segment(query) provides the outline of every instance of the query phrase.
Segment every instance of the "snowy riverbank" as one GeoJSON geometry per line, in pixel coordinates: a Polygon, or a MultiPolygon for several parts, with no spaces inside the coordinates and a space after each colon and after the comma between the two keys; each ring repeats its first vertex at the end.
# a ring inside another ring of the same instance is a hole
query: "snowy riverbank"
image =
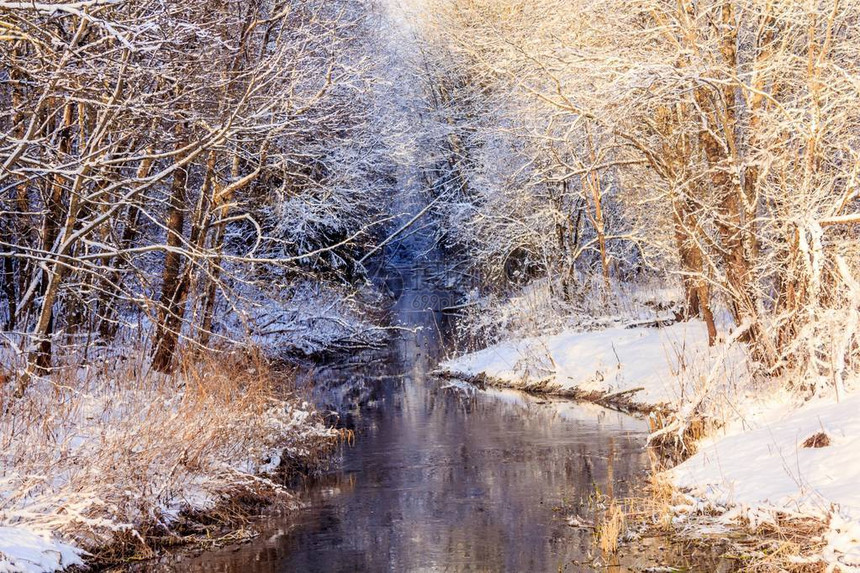
{"type": "Polygon", "coordinates": [[[745,367],[744,357],[739,348],[727,344],[709,349],[705,327],[698,320],[662,327],[620,327],[591,332],[566,331],[555,335],[525,338],[501,343],[445,362],[439,369],[447,376],[525,390],[572,396],[641,411],[677,406],[696,392],[697,373],[732,380],[742,379],[745,367]]]}
{"type": "Polygon", "coordinates": [[[337,433],[326,426],[309,405],[290,394],[281,375],[268,369],[265,360],[239,352],[199,356],[185,361],[176,374],[168,376],[154,373],[131,353],[58,369],[52,377],[36,382],[21,399],[2,394],[5,411],[0,424],[0,570],[31,573],[60,570],[84,562],[108,563],[128,557],[151,558],[159,547],[203,539],[210,542],[244,514],[247,502],[293,501],[291,495],[275,477],[293,467],[313,467],[336,442],[337,433]]]}
{"type": "Polygon", "coordinates": [[[821,398],[800,406],[775,399],[758,415],[737,420],[726,429],[700,443],[696,454],[667,473],[673,483],[689,495],[689,503],[677,506],[677,523],[683,527],[687,514],[716,513],[716,524],[724,525],[741,522],[754,531],[761,524],[777,525],[778,515],[793,518],[815,518],[828,526],[822,539],[809,539],[810,543],[823,543],[820,556],[830,566],[842,571],[860,571],[860,430],[860,394],[856,393],[838,401],[834,398],[821,398]]]}
{"type": "Polygon", "coordinates": [[[688,427],[683,422],[695,417],[708,419],[707,437],[690,446],[698,452],[665,474],[681,495],[682,502],[672,508],[677,528],[695,528],[693,516],[708,515],[708,527],[743,527],[753,532],[762,522],[776,524],[780,517],[815,519],[826,525],[822,539],[808,541],[816,547],[816,555],[805,555],[842,571],[860,570],[860,433],[860,394],[823,396],[807,401],[776,383],[753,382],[741,344],[728,341],[709,349],[704,326],[696,321],[659,328],[648,327],[614,328],[593,332],[565,331],[559,334],[505,342],[445,362],[440,371],[446,376],[495,385],[566,395],[650,413],[656,435],[677,434],[681,444],[688,427]]]}

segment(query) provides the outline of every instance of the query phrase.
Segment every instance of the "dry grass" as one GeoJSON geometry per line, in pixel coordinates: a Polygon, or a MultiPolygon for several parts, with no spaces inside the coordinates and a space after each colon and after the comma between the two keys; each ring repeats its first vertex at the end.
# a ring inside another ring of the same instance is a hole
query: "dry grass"
{"type": "Polygon", "coordinates": [[[613,498],[606,509],[599,517],[595,532],[600,550],[605,555],[610,555],[615,554],[618,550],[620,537],[625,533],[627,521],[625,511],[613,498]]]}
{"type": "Polygon", "coordinates": [[[650,455],[652,468],[646,488],[646,496],[638,500],[634,505],[640,513],[637,517],[640,521],[647,521],[648,525],[664,532],[672,531],[674,514],[673,507],[677,502],[677,491],[671,483],[665,476],[656,470],[656,456],[651,450],[650,455]]]}
{"type": "Polygon", "coordinates": [[[745,529],[742,537],[734,542],[736,546],[745,559],[744,571],[752,573],[773,573],[787,571],[794,573],[822,573],[828,568],[819,558],[825,545],[824,536],[827,528],[826,523],[813,519],[794,518],[779,514],[774,523],[759,524],[755,529],[745,529]]]}
{"type": "Polygon", "coordinates": [[[77,366],[70,355],[51,378],[38,381],[21,400],[10,399],[15,384],[7,384],[0,390],[6,411],[0,423],[0,458],[4,471],[0,479],[0,525],[15,525],[43,531],[53,531],[94,552],[110,546],[111,552],[100,556],[112,558],[119,554],[151,555],[153,546],[178,541],[183,534],[204,532],[211,523],[241,521],[244,504],[290,498],[278,479],[278,469],[286,466],[308,468],[335,443],[335,435],[304,405],[289,395],[282,380],[258,354],[242,352],[209,353],[184,360],[175,374],[167,377],[148,370],[143,349],[77,366]]]}
{"type": "Polygon", "coordinates": [[[721,425],[713,419],[697,413],[681,415],[673,411],[657,411],[651,413],[648,420],[650,433],[649,445],[659,452],[661,465],[666,468],[677,464],[695,454],[698,448],[698,443],[721,425]]]}
{"type": "Polygon", "coordinates": [[[802,448],[820,448],[827,447],[831,445],[831,439],[825,432],[821,431],[816,433],[805,440],[802,444],[802,448]]]}

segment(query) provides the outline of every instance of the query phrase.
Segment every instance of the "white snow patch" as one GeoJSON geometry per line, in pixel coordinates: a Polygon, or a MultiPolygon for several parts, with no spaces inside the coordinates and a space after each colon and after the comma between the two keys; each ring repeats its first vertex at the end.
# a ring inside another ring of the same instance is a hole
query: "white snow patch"
{"type": "Polygon", "coordinates": [[[442,363],[441,370],[451,376],[468,378],[483,376],[503,385],[526,389],[544,386],[546,390],[593,392],[603,394],[631,391],[635,402],[648,405],[671,404],[682,400],[692,389],[687,387],[681,374],[693,365],[700,370],[718,371],[723,379],[734,379],[745,364],[742,351],[738,348],[721,345],[709,349],[705,325],[699,321],[691,321],[660,328],[649,327],[615,328],[592,332],[565,331],[556,335],[524,338],[505,342],[442,363]]]}
{"type": "Polygon", "coordinates": [[[668,473],[674,483],[705,503],[730,509],[723,516],[724,522],[743,517],[754,523],[771,520],[775,511],[798,517],[814,517],[830,523],[826,539],[828,545],[823,556],[832,568],[838,566],[843,571],[860,571],[860,435],[860,393],[838,402],[820,399],[799,409],[790,409],[776,399],[771,414],[752,417],[760,422],[750,431],[739,431],[703,442],[697,454],[668,473]],[[805,440],[821,432],[827,435],[830,444],[823,447],[803,447],[805,440]]]}
{"type": "Polygon", "coordinates": [[[33,531],[28,529],[16,527],[0,527],[0,573],[39,573],[57,571],[75,565],[83,565],[81,557],[84,552],[58,540],[50,533],[33,531]]]}

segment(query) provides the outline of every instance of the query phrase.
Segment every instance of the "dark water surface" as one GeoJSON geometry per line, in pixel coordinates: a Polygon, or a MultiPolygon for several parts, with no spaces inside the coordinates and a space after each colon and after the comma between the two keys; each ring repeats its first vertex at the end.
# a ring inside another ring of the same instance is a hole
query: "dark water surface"
{"type": "MultiPolygon", "coordinates": [[[[642,420],[591,405],[535,398],[514,391],[450,389],[431,375],[447,345],[441,309],[448,300],[413,268],[406,279],[397,281],[399,322],[403,327],[387,350],[355,356],[352,360],[308,374],[319,406],[340,412],[341,424],[356,431],[355,444],[345,444],[333,470],[303,486],[300,496],[307,506],[291,514],[262,516],[256,525],[264,533],[250,543],[211,551],[195,556],[176,554],[146,568],[152,571],[290,572],[393,571],[590,571],[599,555],[592,530],[571,527],[566,518],[577,513],[589,518],[586,500],[596,492],[617,497],[629,496],[644,477],[648,462],[643,446],[647,427],[642,420]]],[[[659,540],[632,548],[611,571],[638,570],[657,565],[691,566],[682,551],[659,540]]],[[[692,570],[716,570],[699,566],[692,570]]]]}

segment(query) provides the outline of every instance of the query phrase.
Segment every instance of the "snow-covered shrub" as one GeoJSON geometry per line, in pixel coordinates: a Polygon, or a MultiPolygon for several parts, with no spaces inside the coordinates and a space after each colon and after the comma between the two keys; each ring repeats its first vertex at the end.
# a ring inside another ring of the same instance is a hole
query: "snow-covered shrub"
{"type": "Polygon", "coordinates": [[[619,282],[611,284],[611,289],[608,293],[600,275],[581,275],[572,296],[566,299],[561,293],[561,282],[548,279],[536,280],[509,294],[497,294],[493,292],[483,295],[473,290],[462,303],[457,333],[468,345],[479,347],[505,340],[556,333],[564,329],[591,330],[627,324],[674,320],[676,311],[681,307],[683,294],[673,277],[645,277],[635,282],[619,282]]]}
{"type": "Polygon", "coordinates": [[[297,355],[313,355],[326,352],[334,352],[379,346],[387,340],[388,331],[380,325],[384,322],[384,313],[378,309],[386,304],[386,299],[377,292],[368,288],[359,289],[305,280],[292,287],[266,296],[260,296],[258,303],[246,305],[248,309],[236,315],[238,319],[246,320],[250,335],[255,344],[272,356],[297,355]]]}

